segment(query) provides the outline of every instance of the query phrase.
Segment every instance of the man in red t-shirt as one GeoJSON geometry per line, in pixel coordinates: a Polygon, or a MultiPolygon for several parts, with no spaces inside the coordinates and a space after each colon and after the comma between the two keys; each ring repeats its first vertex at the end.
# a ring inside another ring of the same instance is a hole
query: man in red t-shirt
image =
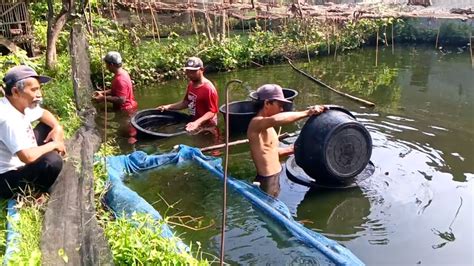
{"type": "Polygon", "coordinates": [[[218,96],[217,91],[213,84],[203,75],[204,71],[203,63],[201,59],[196,57],[190,57],[186,62],[184,69],[187,77],[189,80],[185,96],[181,101],[171,104],[158,106],[157,109],[162,111],[167,110],[180,110],[188,108],[190,113],[193,117],[191,122],[186,125],[186,130],[189,132],[198,132],[205,128],[216,127],[217,125],[218,101],[218,96]]]}
{"type": "Polygon", "coordinates": [[[122,110],[131,113],[135,112],[137,108],[137,103],[134,96],[133,89],[133,85],[130,77],[126,70],[122,69],[122,58],[119,52],[110,51],[103,59],[105,63],[108,70],[114,74],[110,89],[102,91],[98,91],[94,92],[93,97],[98,102],[104,101],[105,96],[107,101],[107,102],[111,102],[115,110],[122,110]]]}
{"type": "MultiPolygon", "coordinates": [[[[138,106],[134,96],[132,81],[127,71],[122,68],[122,58],[119,52],[112,51],[107,53],[103,59],[108,70],[114,74],[111,84],[111,88],[103,91],[95,91],[92,97],[98,102],[104,102],[104,100],[113,104],[114,110],[120,110],[125,112],[128,114],[129,118],[135,114],[138,106]]],[[[128,127],[121,129],[127,131],[129,137],[128,141],[131,145],[136,142],[136,129],[128,122],[128,127]]]]}

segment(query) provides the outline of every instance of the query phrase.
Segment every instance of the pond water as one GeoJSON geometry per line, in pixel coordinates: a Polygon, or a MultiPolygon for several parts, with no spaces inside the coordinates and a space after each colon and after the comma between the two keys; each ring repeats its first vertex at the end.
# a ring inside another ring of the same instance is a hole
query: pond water
{"type": "MultiPolygon", "coordinates": [[[[232,101],[246,99],[249,91],[265,83],[275,83],[298,90],[299,95],[295,100],[296,108],[303,109],[310,105],[322,103],[342,105],[353,112],[369,131],[373,140],[373,151],[371,159],[376,168],[373,176],[360,183],[358,188],[343,190],[312,190],[282,178],[279,198],[288,205],[296,220],[302,221],[308,227],[344,245],[363,261],[369,265],[390,264],[474,264],[473,256],[474,132],[474,75],[469,52],[455,47],[452,51],[436,51],[430,46],[396,47],[394,52],[388,47],[379,51],[377,66],[375,66],[375,49],[366,48],[341,55],[316,58],[309,63],[299,62],[297,66],[335,88],[376,103],[375,109],[369,109],[320,87],[285,64],[207,75],[218,85],[221,105],[224,99],[224,85],[231,79],[245,80],[244,87],[234,86],[231,92],[232,101]]],[[[145,173],[138,178],[129,182],[130,186],[163,213],[203,218],[193,224],[208,228],[197,231],[181,227],[174,228],[185,240],[199,241],[204,252],[219,256],[219,233],[221,197],[221,184],[216,178],[192,165],[181,169],[167,169],[145,173]],[[163,200],[174,204],[170,210],[163,200]]],[[[312,264],[316,262],[314,251],[302,245],[262,214],[255,210],[240,196],[230,193],[228,203],[228,227],[226,237],[226,261],[233,264],[312,264]]],[[[123,153],[138,149],[150,152],[167,152],[180,143],[201,147],[214,144],[217,140],[204,136],[191,136],[184,135],[169,139],[143,140],[132,146],[126,143],[127,138],[120,133],[120,115],[109,114],[108,136],[117,138],[123,153]]],[[[175,80],[166,83],[137,89],[136,96],[141,110],[181,99],[186,84],[185,80],[175,80]]],[[[229,175],[251,182],[255,173],[247,145],[231,147],[229,175]]],[[[281,132],[292,132],[302,127],[304,121],[283,128],[281,132]]],[[[219,120],[222,128],[223,118],[221,114],[219,120]]],[[[104,123],[98,118],[99,127],[104,123]]],[[[244,135],[232,137],[240,139],[244,135]]]]}

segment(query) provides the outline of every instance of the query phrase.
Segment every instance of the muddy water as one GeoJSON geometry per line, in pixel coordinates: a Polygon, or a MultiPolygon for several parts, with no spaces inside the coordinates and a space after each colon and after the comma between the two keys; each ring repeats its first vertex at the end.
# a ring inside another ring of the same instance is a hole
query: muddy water
{"type": "MultiPolygon", "coordinates": [[[[287,65],[281,65],[208,75],[219,87],[222,104],[224,97],[223,88],[227,81],[236,78],[244,80],[246,89],[236,87],[230,92],[233,100],[245,99],[249,90],[267,82],[277,83],[300,91],[294,105],[300,109],[316,103],[339,104],[352,111],[370,132],[373,140],[372,160],[376,168],[374,176],[359,184],[359,188],[344,190],[311,190],[283,178],[281,182],[282,189],[279,198],[288,205],[294,216],[308,227],[346,246],[363,261],[370,265],[391,264],[474,264],[473,252],[474,136],[474,73],[468,52],[456,49],[440,52],[428,47],[398,47],[393,54],[390,48],[380,51],[376,67],[374,49],[364,49],[336,57],[322,57],[307,63],[301,62],[296,65],[340,90],[376,102],[376,108],[369,109],[318,86],[294,71],[287,65]]],[[[213,176],[193,166],[182,169],[166,169],[144,174],[137,180],[132,181],[128,184],[163,213],[203,217],[195,225],[208,228],[197,231],[179,227],[175,228],[185,240],[199,241],[203,251],[219,257],[219,236],[221,185],[213,176]],[[161,198],[175,205],[170,210],[161,198]]],[[[314,252],[291,238],[284,230],[257,211],[239,196],[231,193],[229,197],[226,261],[238,264],[295,264],[321,262],[314,252]]],[[[177,80],[155,86],[138,89],[136,94],[141,110],[181,99],[186,81],[177,80]]],[[[166,152],[179,143],[202,147],[216,142],[206,136],[189,137],[185,135],[165,140],[141,140],[133,146],[126,144],[126,137],[118,137],[123,153],[139,148],[151,152],[166,152]]],[[[230,172],[233,177],[251,181],[255,174],[247,145],[231,148],[230,172]]],[[[117,136],[118,118],[111,118],[108,136],[117,136]]],[[[281,129],[290,132],[302,127],[304,121],[281,129]]]]}

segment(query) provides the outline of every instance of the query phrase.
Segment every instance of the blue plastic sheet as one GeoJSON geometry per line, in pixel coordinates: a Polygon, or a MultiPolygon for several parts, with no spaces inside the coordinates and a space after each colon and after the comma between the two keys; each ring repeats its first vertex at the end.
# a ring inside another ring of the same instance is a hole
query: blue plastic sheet
{"type": "Polygon", "coordinates": [[[3,265],[9,265],[8,261],[9,262],[13,254],[19,251],[18,248],[18,241],[20,237],[20,232],[14,230],[13,223],[19,221],[20,215],[16,207],[16,200],[12,199],[9,199],[7,205],[7,214],[8,220],[7,227],[6,248],[3,263],[3,265]]]}
{"type": "MultiPolygon", "coordinates": [[[[178,165],[184,162],[193,161],[219,178],[223,180],[224,175],[220,158],[203,155],[199,149],[180,144],[178,152],[159,155],[147,155],[146,153],[138,151],[130,154],[112,157],[107,157],[108,174],[112,185],[109,191],[106,195],[106,202],[118,216],[122,213],[129,215],[134,212],[142,212],[151,214],[156,219],[161,219],[160,214],[149,204],[135,192],[131,190],[121,182],[127,175],[168,165],[178,165]]],[[[304,226],[294,220],[287,207],[284,203],[266,194],[258,188],[246,182],[238,180],[228,176],[228,186],[247,199],[252,205],[266,214],[289,231],[292,235],[305,244],[318,250],[329,260],[338,265],[365,265],[347,249],[336,242],[327,238],[320,234],[304,227],[304,226]]],[[[163,236],[170,237],[173,235],[169,227],[164,226],[163,231],[163,236]]]]}

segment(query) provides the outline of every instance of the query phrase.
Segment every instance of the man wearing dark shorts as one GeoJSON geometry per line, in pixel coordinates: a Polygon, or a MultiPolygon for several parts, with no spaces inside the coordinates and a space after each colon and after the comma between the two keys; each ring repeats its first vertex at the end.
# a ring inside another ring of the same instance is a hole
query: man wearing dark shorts
{"type": "Polygon", "coordinates": [[[48,82],[51,78],[38,75],[32,68],[23,65],[11,68],[6,74],[3,80],[5,84],[4,92],[6,97],[0,99],[0,196],[7,199],[18,192],[25,191],[28,185],[41,192],[47,192],[61,171],[63,162],[61,156],[65,154],[64,137],[63,130],[58,121],[49,111],[42,109],[39,105],[42,99],[40,84],[48,82]],[[30,123],[37,120],[41,122],[33,129],[30,123]]]}
{"type": "Polygon", "coordinates": [[[280,191],[279,178],[282,168],[279,159],[280,156],[288,155],[293,153],[293,147],[280,148],[279,145],[278,135],[273,127],[288,124],[312,115],[316,115],[324,111],[324,106],[316,105],[304,111],[288,112],[283,112],[283,105],[289,101],[284,98],[282,89],[279,85],[273,84],[266,84],[257,89],[257,114],[250,122],[247,132],[247,137],[249,140],[251,155],[256,168],[257,174],[255,181],[260,182],[260,188],[273,197],[277,197],[280,191]]]}

